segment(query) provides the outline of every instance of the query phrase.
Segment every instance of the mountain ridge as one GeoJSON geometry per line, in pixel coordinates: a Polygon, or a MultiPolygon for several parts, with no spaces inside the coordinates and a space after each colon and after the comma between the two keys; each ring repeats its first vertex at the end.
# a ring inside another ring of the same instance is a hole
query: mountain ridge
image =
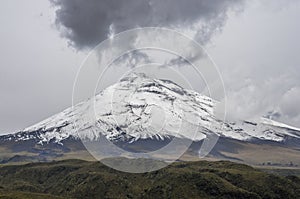
{"type": "Polygon", "coordinates": [[[254,139],[269,140],[279,142],[283,142],[287,137],[300,138],[300,130],[265,118],[261,122],[241,121],[233,123],[224,122],[216,118],[214,114],[214,108],[218,102],[208,97],[191,90],[187,90],[175,83],[169,80],[163,80],[150,78],[143,74],[138,74],[134,73],[122,79],[117,83],[107,88],[89,100],[82,102],[21,131],[14,134],[0,136],[0,139],[15,140],[24,140],[37,139],[39,144],[45,144],[51,142],[62,144],[62,140],[66,139],[70,136],[78,138],[90,137],[90,139],[94,139],[101,134],[105,135],[108,140],[117,141],[118,139],[132,141],[149,138],[154,139],[162,139],[173,137],[187,138],[196,141],[202,140],[209,134],[241,140],[249,140],[254,139]],[[162,127],[160,123],[161,118],[157,121],[156,117],[163,117],[169,123],[162,127]],[[182,121],[189,123],[186,128],[176,134],[175,131],[182,127],[182,121]],[[189,131],[195,131],[195,126],[198,128],[196,134],[189,133],[189,131]],[[85,135],[81,130],[92,129],[85,135]]]}

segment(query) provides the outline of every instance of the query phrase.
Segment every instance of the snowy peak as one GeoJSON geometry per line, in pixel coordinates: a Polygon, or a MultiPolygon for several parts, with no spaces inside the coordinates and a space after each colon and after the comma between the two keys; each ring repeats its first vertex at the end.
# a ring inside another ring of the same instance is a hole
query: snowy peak
{"type": "Polygon", "coordinates": [[[139,139],[146,139],[150,138],[159,140],[172,137],[185,138],[196,141],[201,140],[212,134],[239,140],[246,140],[257,139],[277,141],[283,141],[287,136],[299,138],[299,131],[275,122],[270,122],[263,121],[259,123],[250,122],[226,123],[217,119],[214,114],[214,109],[218,102],[206,96],[200,94],[194,91],[185,89],[170,80],[164,80],[151,78],[143,74],[132,73],[125,77],[115,84],[110,86],[92,98],[67,109],[37,124],[27,128],[16,134],[7,137],[11,139],[20,140],[32,139],[33,135],[41,144],[53,141],[59,143],[70,136],[94,140],[103,135],[108,139],[116,142],[120,140],[133,142],[139,139]]]}
{"type": "Polygon", "coordinates": [[[124,78],[118,83],[106,89],[100,94],[95,97],[94,109],[97,127],[104,130],[101,133],[111,140],[126,139],[131,139],[160,138],[176,136],[177,137],[183,137],[196,140],[203,139],[204,135],[203,133],[196,134],[194,128],[201,126],[206,128],[211,124],[210,122],[216,121],[213,115],[213,111],[214,101],[195,92],[186,90],[171,81],[165,80],[153,79],[141,74],[133,74],[124,78]],[[181,129],[184,121],[186,129],[181,129]]]}

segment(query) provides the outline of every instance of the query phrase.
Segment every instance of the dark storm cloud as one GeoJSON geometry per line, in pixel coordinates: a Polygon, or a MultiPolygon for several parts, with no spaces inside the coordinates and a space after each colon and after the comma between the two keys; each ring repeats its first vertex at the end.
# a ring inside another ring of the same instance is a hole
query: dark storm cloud
{"type": "Polygon", "coordinates": [[[180,0],[51,0],[52,4],[57,7],[56,14],[56,22],[61,32],[62,36],[67,38],[73,46],[79,49],[93,47],[106,38],[112,30],[117,33],[131,28],[151,26],[159,26],[177,28],[193,26],[194,23],[201,22],[202,24],[201,28],[197,30],[197,38],[200,42],[204,43],[210,39],[211,35],[222,27],[226,19],[228,10],[240,5],[243,0],[188,0],[184,1],[180,0]]]}

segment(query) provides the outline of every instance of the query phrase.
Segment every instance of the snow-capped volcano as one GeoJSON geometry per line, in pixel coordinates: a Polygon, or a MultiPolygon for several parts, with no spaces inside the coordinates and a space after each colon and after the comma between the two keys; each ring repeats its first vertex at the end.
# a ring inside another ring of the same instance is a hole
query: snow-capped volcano
{"type": "Polygon", "coordinates": [[[156,139],[161,140],[172,137],[185,138],[195,141],[201,140],[205,138],[210,134],[214,134],[223,137],[231,138],[239,140],[247,140],[256,139],[276,141],[284,141],[287,137],[300,138],[300,130],[269,120],[265,119],[258,123],[245,121],[230,123],[224,122],[216,118],[214,114],[214,109],[218,102],[206,96],[200,94],[194,91],[185,89],[171,81],[167,80],[155,79],[148,77],[143,74],[137,74],[133,73],[125,77],[115,84],[107,88],[92,98],[67,109],[37,124],[27,128],[18,133],[4,136],[3,138],[13,140],[25,140],[36,139],[40,144],[52,142],[59,143],[71,136],[79,138],[97,139],[99,135],[103,135],[109,140],[118,142],[119,140],[133,142],[140,139],[156,139]]]}

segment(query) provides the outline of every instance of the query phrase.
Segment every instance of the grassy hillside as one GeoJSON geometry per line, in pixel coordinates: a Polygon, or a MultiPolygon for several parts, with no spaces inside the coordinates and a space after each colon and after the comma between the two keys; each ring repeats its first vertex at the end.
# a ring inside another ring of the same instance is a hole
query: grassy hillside
{"type": "MultiPolygon", "coordinates": [[[[16,165],[4,166],[0,168],[0,198],[56,198],[60,197],[65,198],[269,198],[300,198],[300,178],[293,176],[288,176],[284,177],[266,173],[248,166],[227,161],[211,162],[206,161],[190,162],[177,162],[163,169],[149,173],[139,174],[134,174],[119,172],[105,166],[98,162],[91,162],[79,160],[64,160],[62,161],[47,163],[32,163],[24,165],[16,165]]],[[[141,166],[144,160],[137,160],[141,162],[141,166]]]]}

